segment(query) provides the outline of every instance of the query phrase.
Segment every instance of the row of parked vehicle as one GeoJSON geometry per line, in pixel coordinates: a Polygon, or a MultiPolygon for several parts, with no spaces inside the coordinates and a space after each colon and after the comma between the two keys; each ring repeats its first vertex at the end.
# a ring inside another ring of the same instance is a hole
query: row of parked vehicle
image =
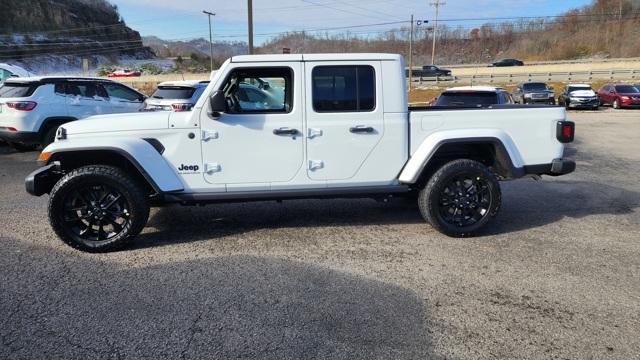
{"type": "Polygon", "coordinates": [[[554,89],[543,82],[524,82],[517,85],[511,94],[506,88],[486,86],[474,86],[456,87],[448,89],[429,104],[435,106],[487,107],[492,105],[509,104],[538,104],[559,105],[569,109],[592,109],[597,110],[600,106],[609,105],[616,109],[625,108],[640,108],[640,84],[607,84],[601,87],[596,93],[589,84],[567,84],[556,98],[554,89]]]}
{"type": "Polygon", "coordinates": [[[61,124],[95,115],[99,115],[160,110],[187,111],[193,107],[209,81],[178,81],[161,83],[153,94],[149,97],[134,89],[116,81],[99,78],[75,77],[9,77],[0,87],[0,140],[21,151],[34,149],[38,145],[45,146],[54,141],[56,130],[61,124]]]}

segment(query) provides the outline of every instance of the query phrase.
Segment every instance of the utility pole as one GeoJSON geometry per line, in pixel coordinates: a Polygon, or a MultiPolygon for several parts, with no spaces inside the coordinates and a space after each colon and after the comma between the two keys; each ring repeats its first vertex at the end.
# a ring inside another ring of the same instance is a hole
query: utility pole
{"type": "Polygon", "coordinates": [[[412,87],[413,69],[413,49],[414,27],[414,16],[412,13],[411,18],[410,32],[409,53],[409,65],[408,76],[409,82],[408,89],[410,93],[412,87]]]}
{"type": "Polygon", "coordinates": [[[410,92],[412,87],[413,69],[413,46],[415,34],[414,26],[419,26],[424,23],[428,23],[428,20],[420,20],[414,21],[414,16],[412,13],[410,22],[411,22],[410,28],[409,49],[409,69],[408,73],[409,83],[408,89],[410,92]]]}
{"type": "Polygon", "coordinates": [[[253,11],[252,0],[248,0],[248,48],[249,54],[253,54],[254,51],[253,46],[253,11]]]}
{"type": "Polygon", "coordinates": [[[217,14],[204,10],[203,11],[204,14],[208,15],[209,25],[210,48],[210,71],[213,71],[213,52],[212,33],[212,27],[211,16],[215,16],[217,14]]]}
{"type": "Polygon", "coordinates": [[[435,20],[433,30],[433,38],[432,53],[432,57],[431,64],[435,66],[434,60],[435,62],[435,50],[436,46],[437,30],[438,22],[439,10],[440,6],[446,5],[446,3],[442,2],[440,1],[442,0],[436,0],[435,2],[431,3],[430,4],[430,5],[435,7],[435,20]]]}

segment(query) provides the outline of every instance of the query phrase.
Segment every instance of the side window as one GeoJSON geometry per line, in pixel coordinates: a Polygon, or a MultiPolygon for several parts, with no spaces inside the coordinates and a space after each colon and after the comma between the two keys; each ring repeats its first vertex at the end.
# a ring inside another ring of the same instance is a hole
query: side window
{"type": "Polygon", "coordinates": [[[117,84],[106,83],[102,85],[102,86],[108,96],[111,100],[137,102],[141,101],[140,95],[136,92],[124,86],[117,84]]]}
{"type": "Polygon", "coordinates": [[[228,77],[221,90],[225,93],[227,113],[286,113],[291,111],[293,102],[292,95],[292,85],[293,75],[291,68],[280,67],[278,68],[242,68],[233,70],[228,77]]]}
{"type": "Polygon", "coordinates": [[[313,69],[312,74],[312,87],[313,107],[316,112],[361,112],[372,111],[376,108],[375,93],[375,72],[372,66],[318,66],[313,69]]]}
{"type": "Polygon", "coordinates": [[[66,89],[66,87],[64,83],[55,83],[54,88],[54,92],[59,95],[65,95],[66,89]]]}

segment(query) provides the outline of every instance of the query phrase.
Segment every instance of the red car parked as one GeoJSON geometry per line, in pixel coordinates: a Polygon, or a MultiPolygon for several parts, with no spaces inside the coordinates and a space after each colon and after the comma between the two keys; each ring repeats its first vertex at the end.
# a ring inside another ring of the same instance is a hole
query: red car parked
{"type": "Polygon", "coordinates": [[[107,74],[108,77],[137,77],[141,76],[141,72],[128,69],[124,69],[120,70],[117,70],[107,74]]]}
{"type": "Polygon", "coordinates": [[[619,109],[625,107],[636,107],[640,108],[640,89],[638,89],[632,85],[624,84],[606,84],[598,90],[597,94],[601,105],[611,104],[613,108],[619,109]]]}

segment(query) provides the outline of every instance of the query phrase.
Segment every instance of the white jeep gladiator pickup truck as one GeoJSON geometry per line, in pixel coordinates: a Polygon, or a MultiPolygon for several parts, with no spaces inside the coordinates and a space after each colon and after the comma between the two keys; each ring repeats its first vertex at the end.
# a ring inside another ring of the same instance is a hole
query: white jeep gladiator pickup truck
{"type": "Polygon", "coordinates": [[[319,198],[407,196],[415,198],[426,221],[439,231],[450,236],[470,236],[479,232],[498,212],[502,198],[498,181],[532,175],[560,175],[572,172],[576,163],[563,158],[564,144],[574,140],[574,123],[567,121],[564,107],[499,105],[489,108],[454,108],[448,107],[408,108],[403,57],[390,54],[239,55],[224,62],[191,112],[159,112],[97,116],[58,127],[56,141],[45,148],[38,158],[45,165],[26,177],[26,190],[36,196],[50,193],[48,212],[51,225],[61,240],[80,250],[98,252],[119,248],[137,235],[147,223],[150,205],[177,203],[185,205],[224,202],[319,198]]]}

